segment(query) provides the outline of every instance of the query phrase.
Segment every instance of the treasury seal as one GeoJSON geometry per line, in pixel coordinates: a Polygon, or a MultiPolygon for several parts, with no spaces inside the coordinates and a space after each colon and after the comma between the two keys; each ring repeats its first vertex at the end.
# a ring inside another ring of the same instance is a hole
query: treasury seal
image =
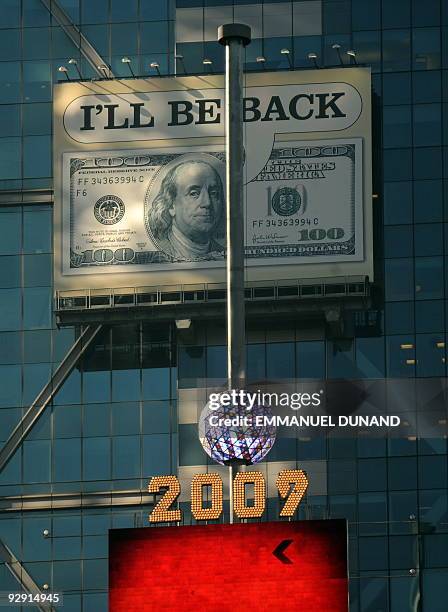
{"type": "Polygon", "coordinates": [[[288,187],[283,187],[278,189],[277,189],[272,198],[272,208],[279,216],[290,216],[296,213],[299,209],[301,205],[301,197],[299,193],[296,189],[288,187]]]}
{"type": "Polygon", "coordinates": [[[125,211],[125,206],[123,202],[119,197],[112,195],[106,195],[99,199],[94,206],[94,214],[96,219],[103,225],[111,225],[119,222],[123,218],[125,211]]]}

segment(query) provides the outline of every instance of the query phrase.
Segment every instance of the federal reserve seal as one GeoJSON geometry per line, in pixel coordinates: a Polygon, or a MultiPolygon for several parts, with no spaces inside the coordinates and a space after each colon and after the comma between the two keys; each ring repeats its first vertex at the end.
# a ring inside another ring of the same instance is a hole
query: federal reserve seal
{"type": "Polygon", "coordinates": [[[296,189],[288,187],[284,187],[277,189],[272,198],[272,208],[278,215],[285,216],[290,216],[296,213],[299,209],[301,205],[301,197],[299,193],[296,189]]]}
{"type": "Polygon", "coordinates": [[[107,195],[100,198],[94,205],[94,213],[95,217],[101,224],[110,225],[118,223],[123,218],[125,211],[125,206],[123,202],[119,197],[112,195],[107,195]]]}

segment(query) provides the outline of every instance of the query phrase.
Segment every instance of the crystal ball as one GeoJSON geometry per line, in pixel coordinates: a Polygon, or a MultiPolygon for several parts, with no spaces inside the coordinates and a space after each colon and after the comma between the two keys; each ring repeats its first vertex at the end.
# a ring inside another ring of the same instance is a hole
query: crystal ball
{"type": "Polygon", "coordinates": [[[273,416],[270,408],[262,405],[255,405],[251,410],[247,410],[247,406],[235,405],[226,406],[221,405],[216,409],[211,409],[208,402],[202,411],[199,421],[199,437],[202,445],[208,456],[221,465],[228,465],[232,463],[255,464],[263,460],[274,444],[276,437],[276,425],[265,421],[273,416]]]}

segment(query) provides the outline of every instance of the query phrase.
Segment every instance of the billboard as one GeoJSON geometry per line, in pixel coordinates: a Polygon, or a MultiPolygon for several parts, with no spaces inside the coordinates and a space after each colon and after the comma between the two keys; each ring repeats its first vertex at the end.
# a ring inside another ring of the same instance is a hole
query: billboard
{"type": "Polygon", "coordinates": [[[347,549],[346,521],[341,520],[322,521],[278,522],[224,525],[220,524],[199,526],[169,527],[111,530],[109,541],[109,612],[136,609],[144,611],[163,610],[189,611],[214,609],[229,612],[236,610],[270,610],[318,612],[348,612],[347,549]]]}
{"type": "MultiPolygon", "coordinates": [[[[55,224],[55,289],[115,288],[223,282],[225,278],[225,162],[223,77],[206,76],[59,84],[55,88],[54,102],[55,224]]],[[[358,275],[372,276],[370,71],[365,68],[354,68],[246,75],[244,95],[245,199],[245,250],[247,279],[256,281],[358,275]]]]}

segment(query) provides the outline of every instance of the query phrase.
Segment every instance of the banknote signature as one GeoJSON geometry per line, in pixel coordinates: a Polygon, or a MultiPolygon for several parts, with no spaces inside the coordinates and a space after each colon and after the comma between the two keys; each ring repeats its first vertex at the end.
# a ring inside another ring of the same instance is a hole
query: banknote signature
{"type": "Polygon", "coordinates": [[[259,234],[254,233],[252,237],[252,240],[254,244],[267,241],[282,241],[287,238],[287,235],[279,235],[278,233],[274,232],[275,233],[259,234]]]}

